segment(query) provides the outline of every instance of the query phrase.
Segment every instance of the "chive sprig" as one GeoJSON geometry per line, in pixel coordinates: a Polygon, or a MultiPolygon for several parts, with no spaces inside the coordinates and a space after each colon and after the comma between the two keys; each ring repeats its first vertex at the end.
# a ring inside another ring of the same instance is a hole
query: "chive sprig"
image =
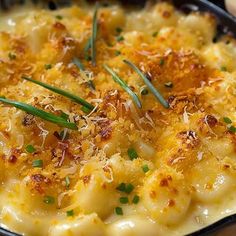
{"type": "Polygon", "coordinates": [[[145,75],[146,74],[142,73],[140,69],[135,65],[131,62],[127,60],[122,60],[133,69],[143,80],[149,89],[160,103],[164,106],[162,107],[169,108],[169,104],[168,103],[163,97],[160,93],[153,85],[145,75]]]}
{"type": "Polygon", "coordinates": [[[45,120],[63,127],[70,128],[68,129],[76,130],[78,129],[76,124],[74,123],[69,122],[62,118],[53,114],[46,112],[40,109],[34,107],[30,105],[24,103],[11,100],[7,99],[3,97],[0,97],[0,102],[13,106],[28,113],[38,117],[45,120]]]}
{"type": "Polygon", "coordinates": [[[113,80],[121,86],[131,97],[137,106],[137,107],[141,109],[142,107],[142,105],[138,97],[130,88],[125,81],[122,80],[110,67],[105,64],[103,65],[105,70],[112,75],[113,80]]]}
{"type": "Polygon", "coordinates": [[[94,108],[94,106],[78,96],[77,96],[66,91],[53,86],[47,84],[39,81],[37,81],[25,76],[22,76],[22,80],[23,79],[36,84],[45,88],[56,93],[68,98],[77,103],[82,105],[91,110],[95,109],[94,108]]]}

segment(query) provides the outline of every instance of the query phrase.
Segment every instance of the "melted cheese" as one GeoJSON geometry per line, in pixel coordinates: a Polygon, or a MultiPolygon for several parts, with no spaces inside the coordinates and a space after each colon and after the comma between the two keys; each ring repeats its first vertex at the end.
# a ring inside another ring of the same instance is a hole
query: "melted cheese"
{"type": "Polygon", "coordinates": [[[236,48],[234,39],[224,37],[214,44],[213,40],[216,30],[216,23],[214,17],[207,13],[194,13],[184,15],[169,4],[161,3],[141,9],[127,9],[115,3],[107,7],[101,7],[98,12],[99,32],[96,42],[97,56],[96,68],[85,58],[83,49],[91,34],[93,7],[84,4],[54,11],[44,10],[32,6],[16,9],[11,12],[3,13],[0,18],[0,95],[15,100],[24,102],[58,115],[63,112],[69,115],[69,119],[76,122],[79,131],[65,130],[61,127],[25,113],[15,108],[0,103],[0,225],[11,230],[28,236],[33,235],[71,235],[118,235],[122,236],[139,235],[169,235],[177,236],[193,232],[210,224],[226,216],[236,212],[235,134],[228,129],[236,123],[235,100],[235,70],[236,48]],[[97,107],[89,114],[84,114],[80,106],[61,96],[36,85],[21,79],[21,75],[27,75],[35,79],[67,90],[84,98],[97,107]],[[169,103],[171,108],[165,109],[150,92],[143,96],[141,92],[145,85],[135,72],[122,62],[124,58],[130,60],[150,76],[151,81],[169,103]],[[139,97],[142,103],[142,109],[138,109],[129,96],[111,77],[103,68],[104,62],[114,69],[128,84],[139,97]],[[87,71],[80,71],[72,62],[73,57],[79,57],[87,71]],[[116,188],[122,183],[133,187],[130,192],[123,192],[116,188]],[[138,158],[131,161],[127,152],[131,148],[135,148],[138,158]],[[43,159],[43,168],[32,167],[33,160],[43,159]],[[32,154],[27,152],[25,147],[31,143],[37,151],[32,154]],[[55,132],[65,131],[63,140],[59,140],[55,132]],[[95,91],[87,86],[88,80],[92,80],[95,85],[95,91]],[[230,117],[232,124],[226,124],[222,117],[230,117]],[[129,198],[126,204],[120,202],[121,197],[129,198]],[[122,209],[123,215],[117,214],[117,206],[122,209]],[[168,82],[172,82],[173,88],[164,86],[168,82]],[[47,198],[55,200],[48,205],[47,198]],[[139,196],[139,203],[132,201],[139,196]],[[118,35],[122,35],[123,39],[117,40],[118,35]],[[44,66],[50,64],[50,68],[44,66]]]}

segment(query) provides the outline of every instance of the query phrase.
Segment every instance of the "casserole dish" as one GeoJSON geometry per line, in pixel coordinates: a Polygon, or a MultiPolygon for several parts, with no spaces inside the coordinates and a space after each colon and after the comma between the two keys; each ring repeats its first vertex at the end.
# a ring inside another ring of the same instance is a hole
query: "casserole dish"
{"type": "MultiPolygon", "coordinates": [[[[30,69],[30,72],[22,65],[18,69],[18,60],[19,55],[25,58],[24,52],[28,49],[23,47],[21,41],[13,40],[13,48],[17,53],[9,51],[7,64],[12,66],[14,76],[12,78],[13,88],[16,89],[15,85],[19,83],[22,87],[18,91],[19,95],[12,94],[11,87],[2,90],[0,101],[7,106],[1,107],[3,113],[3,117],[7,116],[3,112],[13,112],[13,114],[19,114],[22,123],[25,127],[21,133],[25,134],[25,129],[35,132],[41,138],[44,134],[50,141],[45,142],[44,138],[41,146],[38,139],[34,140],[34,135],[29,139],[24,135],[18,133],[16,142],[21,148],[10,149],[10,156],[2,156],[4,163],[9,161],[9,166],[17,163],[18,159],[24,162],[21,158],[27,156],[27,162],[19,171],[24,177],[24,185],[15,190],[11,190],[10,194],[15,191],[19,194],[19,198],[28,199],[28,193],[38,204],[38,192],[44,199],[40,202],[48,205],[43,213],[47,219],[47,212],[57,219],[55,221],[51,220],[52,227],[50,225],[50,235],[66,235],[63,230],[67,227],[65,224],[60,225],[60,219],[65,218],[65,212],[68,218],[66,221],[68,225],[75,219],[77,212],[89,214],[95,212],[96,214],[89,215],[91,221],[98,222],[99,228],[95,228],[101,235],[105,227],[100,219],[106,219],[106,223],[111,224],[108,232],[120,235],[120,230],[124,230],[121,225],[126,224],[142,225],[143,221],[140,218],[130,219],[124,223],[120,217],[124,214],[128,216],[131,211],[133,215],[135,211],[150,212],[151,221],[139,229],[142,235],[144,228],[151,231],[147,234],[155,235],[157,229],[152,229],[153,220],[157,219],[164,224],[167,224],[172,231],[166,231],[174,235],[175,228],[175,224],[185,218],[187,213],[191,207],[198,207],[198,210],[206,204],[210,204],[212,201],[217,203],[220,199],[214,199],[216,195],[227,198],[222,193],[228,193],[228,190],[234,188],[231,177],[228,176],[226,169],[231,168],[230,155],[232,155],[233,149],[235,128],[233,118],[226,112],[222,113],[210,96],[217,97],[216,93],[211,90],[211,84],[217,83],[223,78],[232,82],[229,74],[234,71],[233,56],[228,60],[228,56],[226,62],[211,52],[217,52],[221,53],[221,48],[215,48],[215,45],[209,45],[214,48],[203,48],[207,44],[209,27],[212,23],[211,16],[206,14],[203,18],[196,13],[196,15],[191,13],[191,17],[197,17],[203,21],[198,24],[206,25],[206,30],[202,27],[198,36],[193,24],[180,16],[181,25],[179,26],[181,29],[177,33],[175,38],[168,43],[166,39],[170,40],[174,37],[176,32],[172,27],[171,23],[164,29],[160,29],[160,33],[152,32],[152,37],[158,40],[163,40],[163,45],[167,44],[167,48],[159,55],[158,51],[164,50],[158,46],[158,50],[154,50],[157,54],[152,54],[153,50],[149,48],[147,44],[148,40],[140,34],[140,37],[132,36],[140,33],[134,32],[126,32],[122,36],[122,29],[116,28],[115,38],[116,44],[113,40],[109,46],[109,37],[104,19],[109,19],[102,15],[100,20],[101,27],[100,32],[107,44],[106,47],[111,49],[108,54],[102,54],[100,50],[104,45],[97,46],[97,57],[99,62],[101,54],[107,64],[103,65],[101,80],[105,80],[104,90],[100,89],[101,97],[96,94],[97,78],[89,77],[92,74],[86,74],[83,63],[91,70],[92,66],[96,66],[96,45],[95,41],[97,32],[96,23],[97,12],[95,10],[92,23],[92,35],[88,42],[88,47],[86,51],[91,50],[91,55],[87,55],[87,59],[82,58],[82,65],[81,63],[80,46],[81,40],[77,45],[72,36],[67,34],[66,30],[70,25],[66,18],[68,15],[62,11],[62,15],[55,15],[56,23],[52,22],[50,16],[48,19],[48,24],[53,23],[52,33],[49,33],[50,43],[53,42],[53,46],[48,48],[44,44],[45,52],[41,52],[42,43],[38,41],[40,34],[44,31],[38,31],[39,24],[32,26],[33,34],[30,32],[25,33],[23,27],[19,31],[23,30],[23,36],[27,38],[28,46],[36,55],[27,55],[37,66],[30,69]],[[197,50],[203,50],[203,58],[206,54],[206,65],[201,63],[199,58],[192,52],[187,50],[183,52],[181,48],[183,44],[178,39],[178,34],[183,34],[182,40],[186,40],[186,45],[196,45],[197,50]],[[168,191],[163,190],[158,192],[163,192],[169,197],[167,205],[167,209],[152,199],[156,198],[155,190],[161,187],[167,187],[168,191]],[[88,86],[83,88],[86,92],[80,91],[86,99],[85,100],[67,91],[74,88],[74,82],[70,76],[79,80],[77,82],[88,86]],[[103,160],[105,154],[111,156],[111,158],[105,159],[105,162],[100,171],[98,163],[91,163],[87,164],[90,156],[87,151],[91,152],[93,151],[103,160]],[[123,120],[118,119],[118,125],[114,111],[117,113],[117,109],[121,109],[121,117],[125,117],[127,123],[132,116],[132,121],[129,125],[136,136],[132,136],[133,134],[126,135],[123,131],[131,132],[126,126],[123,120]],[[212,156],[216,155],[218,161],[218,153],[221,158],[221,148],[216,148],[221,145],[225,145],[223,149],[228,151],[225,159],[220,160],[223,164],[219,167],[212,156]],[[163,142],[157,138],[161,145],[156,147],[153,136],[151,136],[152,129],[157,127],[157,132],[162,134],[162,141],[165,137],[167,142],[163,142]],[[99,126],[99,134],[91,145],[91,133],[93,129],[88,124],[93,118],[92,122],[99,126]],[[73,196],[75,192],[76,195],[72,202],[79,198],[81,201],[68,206],[64,202],[64,192],[73,196]],[[109,73],[119,86],[113,91],[106,91],[108,78],[109,73]],[[155,108],[150,108],[148,102],[145,103],[145,96],[149,97],[149,93],[153,93],[158,102],[155,108]],[[80,109],[87,115],[77,111],[74,104],[66,103],[66,106],[58,108],[58,104],[64,105],[64,97],[84,106],[80,109]],[[77,174],[75,164],[81,166],[81,172],[75,185],[75,189],[66,189],[71,185],[73,180],[72,176],[77,174]],[[123,81],[119,77],[116,73],[121,73],[123,78],[122,69],[138,84],[133,83],[129,80],[129,86],[123,81]],[[64,174],[63,180],[59,183],[49,175],[56,176],[58,171],[59,173],[67,171],[70,165],[69,170],[74,172],[70,172],[69,176],[64,174]],[[138,50],[137,57],[133,57],[129,50],[133,45],[138,48],[142,40],[144,40],[142,47],[149,50],[138,50]],[[51,172],[51,160],[45,158],[47,150],[43,146],[50,147],[52,157],[53,167],[57,168],[55,174],[51,172]],[[167,117],[172,115],[165,116],[165,109],[172,109],[175,115],[172,119],[178,118],[175,122],[168,126],[168,122],[171,122],[167,117]],[[195,154],[197,158],[197,161],[206,163],[204,167],[209,179],[205,180],[204,173],[197,163],[191,159],[195,154]],[[189,33],[182,29],[185,24],[194,28],[192,33],[196,33],[197,41],[192,41],[193,39],[189,33]],[[159,162],[160,158],[157,159],[154,165],[149,158],[156,155],[163,158],[165,164],[159,162]],[[164,87],[160,87],[152,77],[156,73],[164,85],[164,87]],[[114,143],[118,144],[119,150],[114,151],[109,139],[116,137],[114,143]],[[147,56],[151,62],[142,66],[142,61],[136,58],[147,56]],[[133,70],[143,79],[147,87],[134,77],[133,70]],[[23,167],[27,169],[27,166],[32,162],[32,168],[25,177],[23,167]],[[15,107],[27,112],[28,114],[18,112],[10,109],[8,105],[15,107]],[[118,60],[123,59],[124,63],[131,68],[130,70],[118,64],[118,60]],[[67,77],[66,83],[62,83],[61,74],[56,74],[62,71],[66,73],[62,75],[67,77]],[[174,125],[183,117],[184,128],[174,125]],[[92,192],[85,187],[97,181],[99,187],[92,185],[92,192]],[[188,183],[185,187],[188,178],[195,179],[191,184],[192,188],[188,189],[188,183]],[[55,185],[55,191],[61,183],[63,192],[55,193],[53,185],[55,185]],[[211,67],[207,64],[209,57],[211,61],[220,60],[211,67]],[[152,85],[153,82],[164,94],[164,98],[152,85]],[[212,102],[210,108],[202,105],[203,101],[212,102]],[[182,90],[185,85],[187,91],[190,87],[189,94],[181,94],[182,90]],[[189,82],[180,84],[177,78],[186,80],[190,77],[189,82]],[[78,127],[82,140],[73,133],[78,127]],[[15,75],[13,64],[19,71],[20,78],[15,75]],[[206,182],[202,190],[199,181],[201,178],[206,182]],[[113,100],[112,96],[116,96],[117,93],[121,93],[121,100],[117,98],[113,100]],[[144,120],[142,114],[141,107],[147,110],[144,120]],[[57,203],[56,211],[58,211],[56,216],[51,213],[55,210],[54,202],[57,203]],[[207,87],[204,95],[209,97],[201,98],[202,90],[207,87]],[[46,120],[49,124],[41,126],[41,119],[46,120]],[[132,128],[136,125],[143,132],[137,132],[132,128]],[[177,74],[182,70],[188,75],[187,77],[177,74]],[[92,104],[99,99],[101,104],[96,107],[92,104]],[[200,101],[191,100],[194,92],[197,100],[199,95],[200,101]],[[145,189],[139,181],[140,177],[146,184],[145,189]],[[186,130],[189,124],[195,124],[192,129],[186,130]],[[166,150],[170,150],[171,154],[163,152],[160,146],[166,150]],[[146,131],[151,133],[146,137],[141,135],[146,131]],[[125,174],[123,168],[126,166],[130,170],[125,174]],[[175,69],[176,63],[181,66],[181,70],[175,69]],[[120,108],[120,104],[116,100],[124,103],[124,108],[120,108]],[[153,117],[162,124],[155,125],[155,119],[153,122],[153,117]],[[55,124],[65,128],[59,132],[58,128],[55,124]],[[140,200],[141,208],[134,208],[140,200]],[[90,118],[90,113],[100,115],[95,117],[90,118]],[[32,189],[33,195],[27,192],[28,187],[32,189]],[[111,214],[114,207],[114,214],[107,220],[107,216],[111,214]],[[114,63],[109,64],[108,57],[111,57],[114,63]],[[139,60],[139,69],[133,62],[139,60]],[[182,171],[187,173],[183,182],[182,171]],[[198,77],[203,78],[200,85],[197,80],[198,77]],[[187,166],[192,165],[194,171],[190,171],[187,166]],[[18,103],[19,98],[28,103],[18,103]],[[138,135],[145,139],[145,142],[141,142],[138,135]],[[81,145],[74,147],[74,140],[81,145]],[[93,78],[95,82],[95,86],[91,81],[87,78],[93,78]],[[53,57],[54,53],[58,60],[62,60],[62,64],[53,57]],[[17,97],[16,101],[8,100],[9,95],[11,99],[17,97]],[[217,135],[219,135],[222,142],[218,143],[217,135]],[[215,147],[209,150],[204,146],[211,146],[215,147]],[[106,154],[98,152],[100,147],[106,154]],[[30,100],[30,95],[34,96],[34,101],[30,100]],[[72,152],[69,148],[70,144],[74,148],[72,152]],[[193,196],[192,199],[188,196],[190,191],[193,196]],[[126,207],[127,202],[132,202],[130,206],[126,207]],[[139,165],[138,171],[132,169],[139,165]],[[78,74],[76,65],[82,74],[78,74]],[[55,93],[59,94],[63,97],[56,97],[55,93]],[[123,170],[115,169],[122,163],[120,168],[123,170]],[[204,202],[204,205],[198,205],[198,202],[204,202]],[[78,52],[77,57],[70,57],[78,52]],[[118,199],[119,203],[113,202],[114,199],[118,199]],[[210,190],[212,189],[216,191],[215,195],[210,190]],[[184,147],[184,149],[179,149],[178,145],[184,147]],[[116,186],[113,186],[113,182],[119,180],[119,182],[115,182],[116,186]],[[143,71],[149,72],[151,74],[144,74],[143,71]],[[138,121],[134,114],[139,115],[138,121]],[[120,92],[120,87],[126,91],[120,92]],[[214,145],[208,140],[214,140],[214,145]],[[187,164],[183,164],[187,158],[188,158],[187,164]],[[174,170],[168,167],[174,165],[174,170]],[[138,94],[139,86],[142,91],[138,94]],[[116,49],[114,58],[112,53],[116,49]],[[43,66],[44,70],[42,72],[42,63],[45,63],[43,66]],[[67,116],[68,113],[73,114],[73,116],[67,116]],[[182,107],[178,107],[179,100],[181,105],[182,107]],[[116,225],[117,220],[122,222],[116,225]],[[50,55],[47,50],[52,50],[50,55]],[[23,97],[20,93],[24,90],[23,97]],[[181,97],[176,100],[176,95],[181,97]],[[186,62],[182,62],[182,56],[186,62]],[[40,77],[36,76],[40,71],[40,77]],[[196,105],[199,109],[196,113],[196,105]],[[173,125],[173,131],[169,126],[173,125]],[[96,143],[95,148],[90,149],[96,143]],[[119,69],[112,70],[117,66],[119,69]],[[193,69],[193,74],[187,74],[192,71],[193,69]],[[87,128],[89,128],[89,133],[86,132],[87,128]],[[121,158],[119,153],[125,157],[121,158]],[[32,94],[28,95],[27,90],[32,94]],[[127,182],[128,178],[132,183],[127,182]],[[62,34],[61,42],[59,38],[62,34]],[[56,54],[62,52],[66,54],[56,54]],[[65,68],[61,68],[65,63],[65,68]],[[161,109],[161,114],[157,113],[161,109]],[[164,115],[164,120],[160,119],[164,115]],[[161,167],[156,170],[156,166],[161,167]],[[133,173],[130,178],[129,173],[133,173]],[[174,183],[174,188],[172,185],[172,180],[174,183]],[[147,190],[150,194],[145,194],[147,190]],[[179,204],[179,202],[184,202],[184,204],[179,204]],[[181,197],[173,196],[176,194],[181,197]],[[50,62],[46,64],[47,59],[50,62]],[[64,87],[60,90],[58,87],[64,87]],[[34,106],[28,106],[29,103],[34,106]],[[155,145],[154,151],[152,145],[155,145]],[[67,75],[68,71],[71,76],[67,75]],[[207,139],[201,138],[206,136],[207,139]],[[212,172],[214,177],[211,178],[212,172]],[[195,201],[194,205],[190,204],[195,201]],[[204,17],[208,19],[206,22],[204,17]],[[187,65],[189,61],[191,65],[187,65]],[[59,75],[60,79],[56,79],[59,75]],[[89,96],[85,96],[87,92],[89,96]],[[69,106],[71,110],[67,110],[69,106]],[[90,143],[86,142],[90,139],[90,143]],[[102,178],[100,175],[102,170],[102,178]],[[106,181],[105,185],[102,181],[106,181]],[[104,186],[100,190],[100,186],[104,186]],[[53,51],[54,47],[57,50],[53,51]],[[170,81],[167,81],[167,76],[170,81]],[[174,132],[177,128],[177,133],[174,132]],[[50,186],[49,191],[47,186],[50,186]],[[21,68],[24,69],[22,73],[21,68]],[[35,88],[42,88],[38,90],[35,88]],[[209,169],[208,166],[213,167],[209,169]],[[22,187],[24,189],[22,194],[22,187]],[[104,73],[104,69],[107,73],[104,73]],[[141,174],[139,170],[142,170],[141,174]],[[110,196],[108,200],[106,198],[110,196]],[[174,209],[173,211],[168,209],[174,209]]],[[[219,23],[218,32],[214,39],[215,42],[221,44],[233,44],[234,40],[227,36],[222,36],[222,32],[235,34],[234,23],[234,18],[228,15],[223,11],[212,5],[207,4],[205,1],[193,1],[189,6],[190,0],[186,6],[186,1],[176,1],[176,6],[184,11],[188,10],[209,11],[209,10],[219,17],[218,21],[223,23],[223,28],[219,23]],[[197,9],[192,4],[198,5],[197,9]]],[[[223,226],[231,223],[235,220],[235,216],[229,216],[201,230],[192,233],[189,229],[184,231],[180,228],[178,235],[184,234],[182,232],[190,232],[190,235],[204,235],[223,226]]],[[[171,14],[165,10],[166,4],[158,8],[164,18],[169,18],[171,14]]],[[[30,199],[29,203],[20,202],[20,206],[29,211],[34,208],[30,199]]],[[[10,213],[11,209],[4,206],[5,214],[5,220],[7,223],[7,218],[12,217],[10,213]]],[[[6,132],[10,132],[14,124],[12,118],[8,126],[4,123],[6,132]]],[[[203,224],[201,217],[194,215],[198,224],[203,224]]],[[[74,34],[79,38],[76,30],[71,29],[70,33],[74,36],[74,34]]],[[[206,213],[210,209],[206,208],[203,212],[207,218],[210,214],[206,213]]],[[[81,13],[76,8],[70,14],[81,13]]],[[[50,3],[50,8],[55,9],[57,5],[50,3]]],[[[87,228],[85,232],[91,232],[93,226],[87,228]]],[[[33,23],[32,19],[27,19],[22,24],[29,22],[33,23]]],[[[36,14],[33,19],[40,19],[41,16],[36,14]]],[[[35,234],[38,232],[29,229],[30,234],[35,234]]],[[[135,22],[130,16],[130,22],[135,26],[135,22]]],[[[220,91],[220,85],[213,88],[220,91]]],[[[91,23],[91,19],[86,19],[85,22],[91,23]]],[[[153,27],[146,25],[148,31],[153,27]]],[[[3,133],[3,136],[7,139],[7,133],[3,133]]],[[[102,14],[107,15],[106,8],[102,14]]],[[[229,215],[230,211],[221,215],[229,215]]],[[[3,85],[7,87],[6,83],[1,81],[3,85]]],[[[31,213],[35,217],[38,213],[31,213]]],[[[145,26],[145,18],[142,18],[145,26]]],[[[2,59],[3,65],[6,59],[2,59]]],[[[17,121],[19,117],[13,118],[17,121]]],[[[7,186],[14,189],[12,185],[7,186]]],[[[77,227],[77,224],[70,227],[77,227]]],[[[11,72],[9,66],[7,70],[11,72]]],[[[231,89],[227,87],[227,92],[231,89]]],[[[16,127],[20,127],[19,122],[16,127]]],[[[133,15],[134,19],[139,20],[133,15]]],[[[84,227],[80,226],[78,230],[84,227]]],[[[22,59],[24,63],[27,61],[22,59]]],[[[7,232],[3,230],[3,234],[7,232]]],[[[100,73],[96,71],[93,73],[100,73]]],[[[164,234],[159,232],[160,235],[164,234]]],[[[227,106],[227,103],[223,105],[227,106]]],[[[42,36],[45,41],[46,39],[42,36]]]]}

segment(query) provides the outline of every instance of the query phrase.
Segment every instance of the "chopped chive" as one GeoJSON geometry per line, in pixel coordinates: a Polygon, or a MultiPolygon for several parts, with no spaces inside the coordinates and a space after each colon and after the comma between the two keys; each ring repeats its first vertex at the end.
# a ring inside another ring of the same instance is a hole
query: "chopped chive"
{"type": "Polygon", "coordinates": [[[66,176],[65,179],[65,185],[68,190],[70,186],[70,180],[69,176],[66,176]]]}
{"type": "Polygon", "coordinates": [[[58,124],[60,126],[75,130],[77,130],[78,129],[75,123],[68,122],[62,118],[60,117],[36,108],[30,105],[23,103],[15,101],[10,100],[2,97],[0,97],[0,102],[2,102],[13,106],[28,113],[41,118],[52,123],[58,124]]]}
{"type": "Polygon", "coordinates": [[[139,204],[138,203],[140,199],[141,198],[137,195],[136,194],[133,198],[132,202],[135,204],[139,204]]]}
{"type": "Polygon", "coordinates": [[[129,183],[129,184],[126,185],[126,190],[124,191],[128,194],[129,194],[133,191],[134,187],[133,185],[129,183]]]}
{"type": "Polygon", "coordinates": [[[142,166],[142,169],[144,173],[148,172],[149,170],[149,168],[147,164],[146,164],[142,166]]]}
{"type": "Polygon", "coordinates": [[[89,114],[91,111],[91,109],[86,108],[88,107],[83,106],[81,109],[84,113],[89,114]]]}
{"type": "Polygon", "coordinates": [[[43,200],[44,203],[49,204],[54,204],[55,202],[55,198],[51,196],[45,196],[43,200]]]}
{"type": "Polygon", "coordinates": [[[133,148],[129,148],[127,152],[130,159],[131,160],[137,159],[138,157],[138,155],[135,149],[133,148]]]}
{"type": "Polygon", "coordinates": [[[69,115],[65,113],[62,111],[61,112],[60,117],[67,121],[69,119],[69,115]]]}
{"type": "Polygon", "coordinates": [[[143,88],[141,91],[141,95],[143,95],[144,96],[148,94],[149,92],[147,88],[143,88]]]}
{"type": "Polygon", "coordinates": [[[35,146],[29,145],[26,146],[26,151],[29,153],[33,153],[37,150],[33,147],[35,146]]]}
{"type": "Polygon", "coordinates": [[[227,129],[232,133],[236,133],[236,127],[235,126],[231,126],[227,129]]]}
{"type": "Polygon", "coordinates": [[[128,198],[126,197],[120,197],[120,199],[119,199],[121,204],[127,204],[128,202],[128,198]]]}
{"type": "Polygon", "coordinates": [[[10,60],[15,60],[16,59],[16,55],[14,53],[10,52],[9,51],[8,56],[10,60]]]}
{"type": "Polygon", "coordinates": [[[116,189],[122,192],[125,192],[126,188],[126,184],[125,183],[121,183],[116,189]]]}
{"type": "Polygon", "coordinates": [[[232,123],[231,119],[227,117],[223,117],[224,122],[227,124],[231,124],[232,123]]]}
{"type": "Polygon", "coordinates": [[[225,71],[227,71],[227,67],[223,66],[221,67],[221,71],[227,72],[225,71]]]}
{"type": "Polygon", "coordinates": [[[156,98],[165,108],[169,108],[169,104],[168,103],[158,91],[152,84],[146,76],[140,71],[138,67],[137,67],[131,62],[127,60],[124,60],[124,62],[130,66],[143,80],[147,86],[156,98]]]}
{"type": "Polygon", "coordinates": [[[158,31],[157,31],[153,33],[152,36],[152,37],[156,37],[158,35],[158,31]]]}
{"type": "Polygon", "coordinates": [[[96,5],[93,17],[92,35],[91,40],[91,57],[92,63],[95,67],[96,63],[96,41],[98,28],[97,15],[98,10],[99,6],[96,2],[96,5]]]}
{"type": "Polygon", "coordinates": [[[165,61],[162,57],[159,62],[159,65],[162,66],[164,65],[165,61]]]}
{"type": "Polygon", "coordinates": [[[80,60],[76,57],[74,57],[72,61],[81,71],[84,71],[85,69],[83,65],[80,60]]]}
{"type": "Polygon", "coordinates": [[[64,18],[60,15],[56,15],[55,18],[59,20],[62,20],[64,18]]]}
{"type": "Polygon", "coordinates": [[[134,188],[134,186],[132,184],[128,183],[129,184],[121,183],[116,189],[121,192],[124,192],[128,194],[132,192],[134,188]]]}
{"type": "Polygon", "coordinates": [[[43,160],[39,159],[37,160],[33,160],[32,165],[33,167],[38,168],[42,168],[43,166],[43,160]]]}
{"type": "Polygon", "coordinates": [[[138,97],[129,87],[126,83],[126,82],[121,79],[111,68],[104,64],[105,65],[103,65],[106,71],[112,75],[113,80],[121,86],[131,97],[137,106],[139,108],[143,107],[142,106],[140,101],[138,97]]]}
{"type": "Polygon", "coordinates": [[[123,41],[124,39],[125,38],[121,35],[120,35],[116,37],[116,41],[119,42],[123,41]]]}
{"type": "Polygon", "coordinates": [[[66,91],[61,89],[47,84],[24,76],[22,76],[22,80],[23,79],[36,84],[45,88],[56,93],[66,97],[77,103],[82,105],[90,109],[94,109],[94,106],[89,103],[83,99],[78,96],[72,94],[66,91]]]}
{"type": "Polygon", "coordinates": [[[116,31],[119,35],[123,30],[121,29],[123,28],[118,27],[117,26],[116,31]]]}
{"type": "Polygon", "coordinates": [[[122,53],[120,51],[116,50],[115,53],[116,56],[118,56],[122,53]]]}
{"type": "Polygon", "coordinates": [[[68,217],[73,216],[74,216],[74,210],[70,210],[66,212],[66,213],[68,217]]]}
{"type": "Polygon", "coordinates": [[[166,82],[164,85],[166,86],[164,87],[171,88],[173,87],[173,83],[171,82],[166,82]]]}
{"type": "Polygon", "coordinates": [[[115,213],[118,215],[123,215],[123,211],[121,207],[116,207],[115,209],[115,213]]]}
{"type": "Polygon", "coordinates": [[[50,64],[45,64],[44,67],[47,71],[48,70],[52,68],[52,65],[50,64]]]}

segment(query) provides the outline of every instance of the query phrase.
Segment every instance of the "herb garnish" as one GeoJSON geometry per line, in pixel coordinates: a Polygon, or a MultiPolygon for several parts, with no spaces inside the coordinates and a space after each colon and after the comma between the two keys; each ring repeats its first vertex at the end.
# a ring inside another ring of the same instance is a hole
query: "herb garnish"
{"type": "Polygon", "coordinates": [[[128,198],[126,197],[120,197],[120,199],[119,199],[121,204],[127,204],[128,202],[128,198]]]}
{"type": "Polygon", "coordinates": [[[94,110],[94,106],[89,103],[83,99],[78,96],[72,94],[66,91],[61,89],[47,84],[24,76],[21,78],[31,82],[43,87],[49,90],[66,97],[72,100],[72,101],[82,105],[92,110],[93,108],[94,110]]]}
{"type": "Polygon", "coordinates": [[[132,202],[135,204],[139,204],[138,203],[140,199],[141,198],[137,195],[136,194],[133,198],[132,202]]]}
{"type": "Polygon", "coordinates": [[[169,108],[169,104],[168,103],[163,97],[152,84],[149,80],[144,73],[142,73],[138,67],[137,67],[131,62],[127,60],[124,60],[124,62],[130,66],[143,80],[149,89],[160,103],[166,108],[169,108]]]}
{"type": "Polygon", "coordinates": [[[68,128],[73,130],[77,130],[78,129],[75,123],[68,122],[64,119],[60,117],[50,113],[44,111],[27,104],[20,102],[14,101],[1,97],[0,98],[0,102],[11,105],[15,107],[28,113],[41,118],[52,123],[58,124],[60,126],[68,128]]]}
{"type": "Polygon", "coordinates": [[[148,172],[149,170],[149,168],[147,164],[146,164],[142,166],[142,169],[144,173],[148,172]]]}
{"type": "Polygon", "coordinates": [[[43,200],[44,203],[49,204],[54,204],[55,202],[55,198],[51,196],[45,196],[43,200]]]}
{"type": "Polygon", "coordinates": [[[43,160],[39,159],[35,160],[33,160],[32,165],[33,167],[38,168],[42,168],[43,166],[43,160]]]}
{"type": "Polygon", "coordinates": [[[27,145],[26,147],[26,151],[29,153],[34,153],[36,150],[33,145],[27,145]]]}
{"type": "Polygon", "coordinates": [[[138,97],[129,87],[126,83],[126,82],[121,79],[111,68],[104,64],[105,65],[103,65],[106,71],[112,75],[113,80],[121,86],[131,97],[137,106],[139,108],[143,107],[142,106],[140,101],[138,97]]]}
{"type": "Polygon", "coordinates": [[[66,212],[68,217],[70,216],[74,216],[74,211],[72,210],[70,210],[66,212]]]}
{"type": "Polygon", "coordinates": [[[123,215],[123,211],[121,207],[116,207],[115,209],[115,213],[118,215],[123,215]]]}
{"type": "Polygon", "coordinates": [[[131,160],[137,159],[138,157],[138,155],[135,149],[133,148],[129,148],[127,152],[130,159],[131,160]]]}
{"type": "Polygon", "coordinates": [[[44,67],[47,71],[48,70],[52,68],[52,65],[50,64],[45,64],[44,67]]]}

